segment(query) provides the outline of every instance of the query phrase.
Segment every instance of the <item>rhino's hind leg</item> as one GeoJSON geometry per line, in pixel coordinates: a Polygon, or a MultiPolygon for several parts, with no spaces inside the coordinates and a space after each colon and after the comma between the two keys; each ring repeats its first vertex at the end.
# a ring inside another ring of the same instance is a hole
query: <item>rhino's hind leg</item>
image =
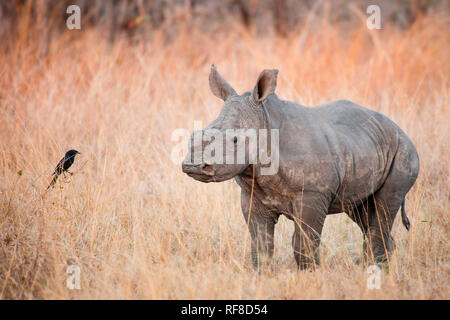
{"type": "Polygon", "coordinates": [[[363,236],[367,236],[368,227],[369,221],[368,216],[369,218],[369,205],[370,199],[373,196],[369,196],[371,197],[367,200],[358,205],[350,205],[346,206],[345,212],[348,214],[349,218],[351,218],[360,228],[363,234],[363,236]]]}
{"type": "MultiPolygon", "coordinates": [[[[347,205],[345,211],[351,220],[352,220],[358,225],[362,232],[363,236],[363,256],[366,257],[367,245],[366,239],[368,235],[369,215],[369,210],[372,211],[372,209],[369,209],[369,203],[374,200],[370,199],[374,196],[370,196],[370,198],[362,203],[358,205],[347,205]]],[[[361,259],[359,256],[356,261],[356,265],[361,263],[361,259]]]]}
{"type": "Polygon", "coordinates": [[[399,210],[401,203],[391,198],[387,199],[383,198],[380,194],[377,194],[369,200],[368,205],[369,223],[364,244],[364,252],[366,261],[371,264],[376,263],[383,263],[387,261],[395,247],[394,239],[391,235],[392,225],[398,210],[399,210]]]}
{"type": "Polygon", "coordinates": [[[387,261],[395,246],[394,240],[391,235],[392,227],[396,216],[405,199],[406,195],[416,180],[418,172],[418,159],[415,150],[409,150],[409,140],[400,145],[400,146],[390,170],[389,174],[381,188],[373,194],[373,201],[369,201],[369,225],[368,223],[369,258],[373,258],[376,263],[382,263],[387,261]]]}
{"type": "MultiPolygon", "coordinates": [[[[411,142],[406,137],[401,137],[397,153],[390,168],[389,173],[382,186],[372,195],[366,200],[358,206],[352,206],[346,211],[351,219],[359,225],[365,237],[364,245],[365,261],[371,263],[383,263],[388,260],[391,253],[394,249],[395,243],[391,233],[392,227],[396,216],[405,199],[406,195],[416,180],[419,169],[419,163],[417,154],[411,142]]],[[[404,226],[409,228],[409,222],[404,211],[402,215],[404,226]]]]}
{"type": "MultiPolygon", "coordinates": [[[[360,228],[363,234],[364,241],[363,248],[364,263],[381,263],[385,262],[394,248],[394,240],[390,234],[392,227],[392,223],[399,208],[400,203],[395,210],[396,203],[391,198],[387,202],[381,197],[379,193],[375,193],[362,203],[347,210],[348,215],[360,228]]],[[[357,265],[361,261],[357,259],[357,265]]]]}

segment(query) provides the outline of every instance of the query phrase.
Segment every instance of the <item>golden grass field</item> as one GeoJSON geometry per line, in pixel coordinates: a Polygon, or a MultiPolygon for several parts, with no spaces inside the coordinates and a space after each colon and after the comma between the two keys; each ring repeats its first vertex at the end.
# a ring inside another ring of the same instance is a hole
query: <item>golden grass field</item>
{"type": "Polygon", "coordinates": [[[270,33],[262,37],[239,27],[213,35],[189,26],[177,29],[176,35],[168,42],[164,30],[155,32],[152,41],[131,43],[125,39],[110,43],[94,29],[66,32],[52,39],[46,55],[42,54],[40,33],[22,33],[14,48],[0,51],[0,299],[449,299],[449,213],[450,201],[449,178],[450,61],[449,57],[450,25],[448,14],[421,16],[408,29],[401,31],[387,24],[380,30],[368,30],[364,22],[350,30],[321,21],[314,21],[282,38],[270,33]],[[327,217],[323,233],[321,247],[321,265],[316,271],[297,271],[291,248],[292,223],[283,217],[277,225],[275,254],[271,269],[259,273],[252,270],[250,260],[250,240],[240,207],[239,189],[234,180],[216,184],[203,184],[187,177],[171,159],[172,148],[180,141],[171,141],[172,132],[178,128],[193,129],[194,119],[207,124],[216,118],[223,103],[209,91],[208,76],[211,63],[215,63],[224,77],[241,93],[252,88],[260,71],[265,68],[279,68],[278,97],[309,106],[344,98],[386,114],[404,129],[417,147],[422,162],[419,178],[407,197],[406,208],[412,225],[409,234],[397,217],[393,232],[397,247],[390,263],[390,272],[383,275],[381,290],[367,290],[367,269],[354,263],[362,249],[362,233],[344,214],[327,217]],[[72,168],[74,176],[59,179],[55,188],[46,192],[54,167],[67,150],[73,148],[82,152],[72,168]],[[68,290],[66,269],[71,260],[81,269],[81,290],[68,290]]]}

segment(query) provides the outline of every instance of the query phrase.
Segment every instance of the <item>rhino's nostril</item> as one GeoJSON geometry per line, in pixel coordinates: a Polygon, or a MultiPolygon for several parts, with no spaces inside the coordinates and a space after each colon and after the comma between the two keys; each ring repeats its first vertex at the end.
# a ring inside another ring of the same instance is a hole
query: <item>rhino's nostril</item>
{"type": "Polygon", "coordinates": [[[214,166],[203,163],[199,164],[196,165],[183,163],[182,166],[182,170],[184,173],[191,174],[200,174],[210,176],[214,176],[215,172],[213,167],[214,166]]]}
{"type": "Polygon", "coordinates": [[[212,166],[207,164],[202,164],[201,166],[202,170],[202,174],[203,173],[207,175],[212,175],[210,176],[214,175],[214,170],[212,166]]]}

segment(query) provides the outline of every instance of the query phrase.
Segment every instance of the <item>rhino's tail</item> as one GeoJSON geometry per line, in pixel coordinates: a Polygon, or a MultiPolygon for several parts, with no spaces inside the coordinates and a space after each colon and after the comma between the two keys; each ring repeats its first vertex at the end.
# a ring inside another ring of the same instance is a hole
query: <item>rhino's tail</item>
{"type": "Polygon", "coordinates": [[[403,224],[408,231],[409,231],[410,226],[410,222],[406,214],[405,209],[405,199],[403,199],[401,206],[401,212],[402,220],[403,224]]]}

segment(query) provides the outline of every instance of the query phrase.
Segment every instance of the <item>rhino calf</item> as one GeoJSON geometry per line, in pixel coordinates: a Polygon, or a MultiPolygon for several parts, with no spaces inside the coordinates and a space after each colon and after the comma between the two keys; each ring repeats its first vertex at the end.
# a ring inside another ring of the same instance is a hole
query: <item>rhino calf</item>
{"type": "Polygon", "coordinates": [[[318,248],[325,217],[330,214],[345,212],[361,229],[366,239],[364,247],[367,258],[378,263],[386,261],[394,247],[391,231],[398,210],[402,207],[402,219],[405,226],[409,230],[409,222],[404,210],[404,199],[417,177],[419,170],[419,159],[414,145],[403,131],[392,121],[384,115],[360,106],[350,101],[341,100],[310,108],[288,101],[281,100],[275,95],[278,70],[264,70],[260,75],[253,90],[240,95],[223,79],[213,64],[209,77],[210,91],[225,102],[217,119],[201,131],[205,135],[210,131],[225,133],[229,129],[254,129],[259,132],[263,129],[278,132],[278,142],[267,145],[272,161],[278,161],[278,170],[273,174],[261,174],[263,165],[250,147],[248,141],[237,134],[230,138],[224,134],[226,147],[223,157],[238,151],[233,147],[240,139],[244,139],[246,160],[238,164],[224,161],[212,161],[203,155],[209,144],[205,139],[193,140],[182,166],[183,172],[195,179],[204,182],[218,182],[234,178],[241,188],[241,201],[242,211],[251,235],[252,261],[256,268],[264,258],[272,257],[274,246],[274,229],[280,214],[295,222],[295,230],[292,240],[295,260],[301,269],[318,264],[318,248]],[[197,160],[191,160],[197,151],[197,160]]]}

